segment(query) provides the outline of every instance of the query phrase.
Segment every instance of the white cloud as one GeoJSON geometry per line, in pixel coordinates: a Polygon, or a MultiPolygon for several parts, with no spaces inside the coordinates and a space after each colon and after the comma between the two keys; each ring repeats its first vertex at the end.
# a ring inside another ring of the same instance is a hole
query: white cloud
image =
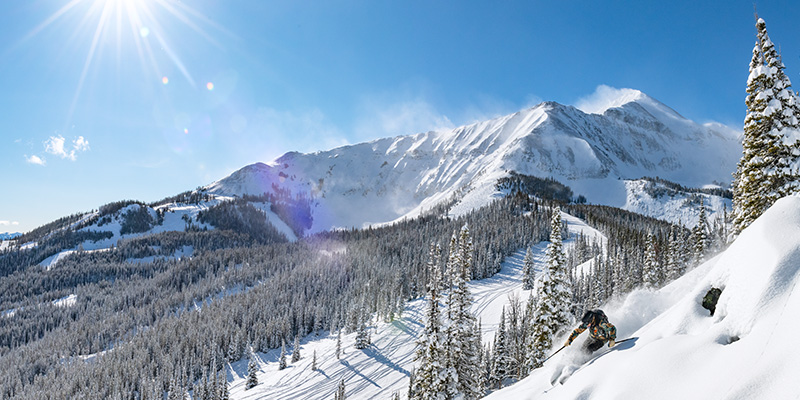
{"type": "Polygon", "coordinates": [[[33,164],[45,166],[46,164],[45,160],[35,155],[33,155],[29,156],[25,155],[26,162],[33,164]]]}
{"type": "Polygon", "coordinates": [[[65,140],[62,136],[58,135],[59,136],[51,136],[48,140],[44,142],[45,146],[45,151],[48,153],[60,156],[63,158],[69,157],[69,154],[65,151],[64,146],[65,140]]]}
{"type": "Polygon", "coordinates": [[[8,221],[0,220],[0,226],[8,226],[15,225],[13,226],[19,225],[19,222],[17,221],[8,221]]]}
{"type": "Polygon", "coordinates": [[[73,145],[74,151],[85,151],[89,150],[89,144],[87,140],[82,136],[79,136],[78,138],[73,141],[73,145]]]}
{"type": "Polygon", "coordinates": [[[619,89],[605,85],[599,85],[593,94],[581,98],[576,101],[574,105],[577,108],[587,113],[601,114],[610,108],[618,107],[641,97],[642,93],[638,90],[625,88],[619,89]]]}
{"type": "Polygon", "coordinates": [[[284,111],[262,106],[251,120],[247,122],[245,131],[257,132],[262,140],[267,140],[272,146],[274,150],[306,152],[325,150],[347,144],[340,130],[333,125],[320,110],[316,109],[301,111],[284,111]]]}
{"type": "Polygon", "coordinates": [[[413,134],[435,130],[454,128],[454,124],[447,116],[440,112],[432,105],[422,98],[416,98],[410,100],[386,104],[374,100],[366,101],[360,118],[355,125],[356,135],[362,139],[373,139],[413,134]]]}
{"type": "Polygon", "coordinates": [[[66,139],[63,136],[59,135],[50,137],[47,141],[44,142],[46,152],[73,161],[77,159],[77,152],[87,151],[89,148],[89,142],[82,136],[80,136],[72,142],[72,147],[68,152],[65,146],[66,139]]]}

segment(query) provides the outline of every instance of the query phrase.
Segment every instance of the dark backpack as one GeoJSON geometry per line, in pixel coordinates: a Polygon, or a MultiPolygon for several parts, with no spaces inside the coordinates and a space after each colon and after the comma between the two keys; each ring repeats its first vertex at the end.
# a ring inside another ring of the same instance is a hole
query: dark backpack
{"type": "Polygon", "coordinates": [[[587,326],[600,324],[601,323],[608,323],[608,319],[602,310],[598,309],[590,310],[585,312],[581,320],[583,324],[587,326]]]}

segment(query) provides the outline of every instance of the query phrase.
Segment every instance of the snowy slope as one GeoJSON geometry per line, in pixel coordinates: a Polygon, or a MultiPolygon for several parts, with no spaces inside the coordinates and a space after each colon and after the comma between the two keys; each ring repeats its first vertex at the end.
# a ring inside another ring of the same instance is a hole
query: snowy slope
{"type": "Polygon", "coordinates": [[[622,303],[605,305],[604,309],[619,329],[618,337],[639,336],[633,347],[608,353],[578,370],[562,385],[551,386],[549,380],[555,369],[568,364],[577,346],[564,351],[523,381],[492,395],[487,399],[621,399],[636,398],[659,399],[691,398],[738,399],[800,399],[795,379],[800,371],[800,349],[795,345],[797,332],[800,327],[800,288],[796,285],[800,277],[800,197],[789,197],[780,200],[741,234],[728,250],[657,292],[639,291],[632,293],[622,303]],[[723,289],[714,317],[699,304],[711,286],[723,289]]]}
{"type": "Polygon", "coordinates": [[[583,194],[590,202],[621,207],[627,202],[626,179],[657,176],[692,187],[729,182],[741,151],[737,133],[717,124],[700,125],[684,118],[668,107],[638,91],[629,90],[609,108],[590,114],[573,107],[549,102],[509,115],[453,129],[378,140],[311,154],[289,153],[268,164],[259,163],[247,166],[208,186],[208,192],[223,195],[263,194],[279,188],[295,194],[302,193],[314,199],[312,233],[338,227],[363,227],[415,216],[457,195],[459,201],[452,213],[457,215],[486,204],[498,194],[494,187],[497,180],[511,171],[541,177],[552,177],[571,187],[576,195],[583,194]]]}
{"type": "Polygon", "coordinates": [[[669,188],[662,184],[642,179],[625,181],[626,193],[626,202],[621,208],[625,210],[648,216],[662,219],[675,224],[681,224],[690,228],[695,226],[699,219],[701,199],[706,210],[706,218],[710,221],[723,218],[725,212],[730,213],[732,209],[732,203],[731,199],[704,193],[689,193],[669,188]]]}
{"type": "MultiPolygon", "coordinates": [[[[151,229],[143,232],[122,234],[121,229],[125,212],[141,207],[139,204],[131,204],[110,215],[106,219],[102,218],[98,219],[98,212],[87,213],[82,219],[68,227],[72,229],[93,218],[97,221],[79,229],[83,231],[110,232],[112,237],[97,241],[86,241],[73,248],[65,249],[43,260],[39,265],[49,270],[56,267],[59,261],[78,251],[79,247],[86,251],[106,251],[117,245],[120,240],[141,237],[171,231],[185,231],[186,219],[201,229],[213,230],[214,226],[199,222],[197,218],[198,213],[225,201],[231,201],[232,197],[222,196],[211,196],[210,200],[191,204],[179,203],[168,203],[154,207],[147,207],[148,211],[155,220],[157,210],[163,212],[164,216],[163,223],[154,225],[151,229]]],[[[290,227],[271,211],[269,203],[254,202],[250,205],[264,212],[267,221],[282,233],[292,242],[298,239],[290,227]]],[[[189,247],[176,251],[170,258],[178,259],[182,257],[191,256],[193,250],[189,247]]],[[[165,257],[149,257],[144,259],[132,259],[128,262],[151,262],[157,258],[165,257]]]]}
{"type": "MultiPolygon", "coordinates": [[[[390,323],[377,323],[372,333],[373,344],[365,350],[354,350],[355,333],[343,335],[342,341],[345,353],[338,361],[335,356],[336,334],[322,337],[310,335],[301,342],[301,360],[282,371],[278,370],[279,350],[257,354],[260,371],[257,375],[259,385],[249,390],[244,389],[246,379],[247,359],[233,364],[228,370],[232,399],[331,399],[340,380],[345,379],[348,399],[363,399],[388,398],[395,391],[405,395],[409,381],[408,375],[414,367],[414,353],[417,339],[422,329],[425,302],[422,298],[408,303],[401,317],[390,323]],[[311,371],[312,355],[316,351],[319,371],[311,371]]],[[[481,319],[484,344],[492,341],[498,325],[502,308],[507,305],[510,296],[516,296],[524,303],[530,293],[523,291],[521,281],[523,260],[526,250],[522,249],[505,260],[499,273],[490,278],[470,283],[470,289],[474,297],[473,312],[481,319]]],[[[566,214],[561,214],[568,225],[571,239],[564,241],[566,248],[573,245],[575,236],[580,233],[591,239],[597,237],[602,240],[602,235],[582,221],[566,214]]],[[[545,261],[546,241],[532,246],[537,271],[541,270],[545,261]]]]}

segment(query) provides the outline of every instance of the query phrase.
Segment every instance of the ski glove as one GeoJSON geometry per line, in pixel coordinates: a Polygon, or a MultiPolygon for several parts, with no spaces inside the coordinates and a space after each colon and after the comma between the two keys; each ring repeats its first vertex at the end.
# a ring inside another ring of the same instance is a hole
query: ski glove
{"type": "Polygon", "coordinates": [[[614,347],[615,343],[615,341],[616,340],[613,339],[609,340],[608,346],[609,348],[614,347]]]}

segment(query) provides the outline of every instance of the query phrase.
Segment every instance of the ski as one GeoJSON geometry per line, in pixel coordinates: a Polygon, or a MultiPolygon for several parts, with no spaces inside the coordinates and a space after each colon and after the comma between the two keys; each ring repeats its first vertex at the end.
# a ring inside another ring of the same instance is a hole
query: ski
{"type": "Polygon", "coordinates": [[[610,352],[617,350],[623,350],[631,346],[620,347],[620,344],[627,342],[635,341],[639,337],[632,337],[624,339],[615,342],[615,346],[605,350],[597,354],[592,355],[590,359],[579,365],[568,365],[557,371],[551,379],[551,384],[555,386],[555,383],[562,384],[573,374],[587,365],[592,363],[598,358],[610,352]]]}

